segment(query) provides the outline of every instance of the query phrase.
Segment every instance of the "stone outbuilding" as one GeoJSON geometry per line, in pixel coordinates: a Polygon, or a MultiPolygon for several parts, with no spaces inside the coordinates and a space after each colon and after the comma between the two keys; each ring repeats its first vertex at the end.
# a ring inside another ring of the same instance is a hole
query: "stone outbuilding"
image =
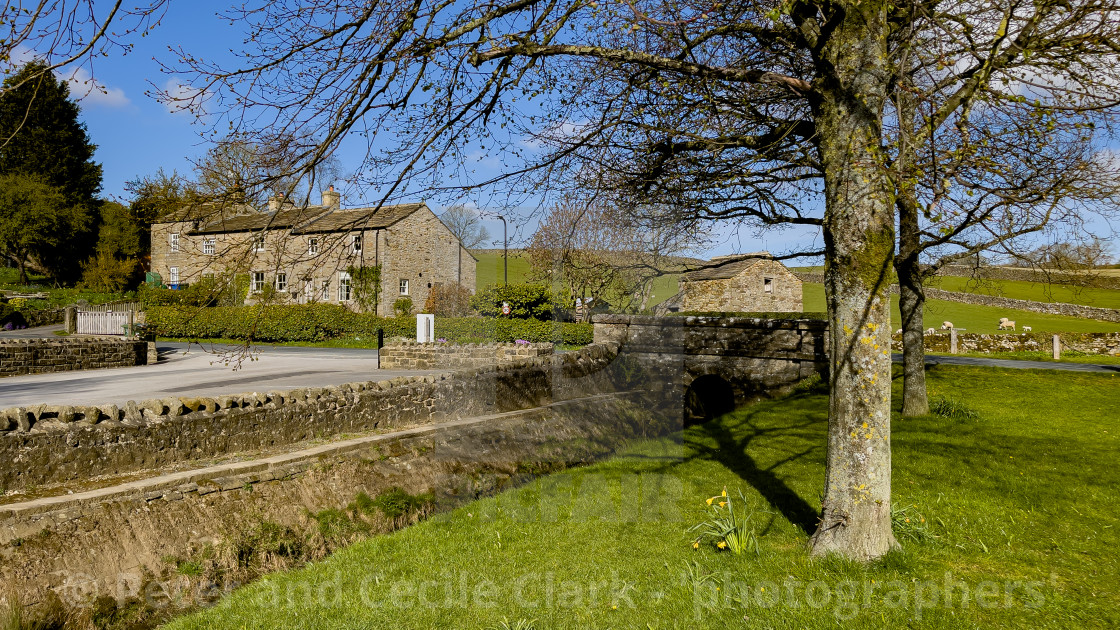
{"type": "Polygon", "coordinates": [[[658,313],[682,312],[802,312],[803,305],[801,280],[767,252],[713,258],[705,268],[683,274],[679,279],[680,291],[658,307],[658,313]]]}
{"type": "Polygon", "coordinates": [[[374,310],[380,315],[392,315],[394,302],[403,297],[411,298],[415,312],[423,309],[431,288],[437,284],[458,284],[474,291],[477,259],[423,202],[377,207],[341,208],[341,195],[332,189],[323,192],[321,205],[296,205],[278,196],[269,200],[268,211],[258,211],[245,205],[216,206],[212,204],[186,208],[153,225],[151,270],[159,275],[163,283],[175,289],[208,277],[248,276],[249,284],[248,303],[265,292],[284,303],[325,302],[343,304],[358,311],[358,269],[380,268],[380,289],[374,310]]]}

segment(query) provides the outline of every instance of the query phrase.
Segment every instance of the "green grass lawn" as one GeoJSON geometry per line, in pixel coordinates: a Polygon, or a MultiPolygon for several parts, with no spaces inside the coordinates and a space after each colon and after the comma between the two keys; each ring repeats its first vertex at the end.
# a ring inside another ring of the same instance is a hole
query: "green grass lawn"
{"type": "MultiPolygon", "coordinates": [[[[1034,332],[1120,332],[1120,323],[1116,323],[1016,310],[931,299],[927,301],[923,317],[924,327],[940,328],[943,321],[949,321],[971,333],[998,333],[998,322],[1001,317],[1007,317],[1017,322],[1020,330],[1023,325],[1032,326],[1034,332]]],[[[826,310],[823,285],[815,283],[803,283],[803,308],[805,312],[817,312],[826,310]]],[[[901,321],[898,308],[898,296],[894,294],[891,298],[892,308],[892,328],[897,329],[901,321]]]]}
{"type": "Polygon", "coordinates": [[[936,416],[894,421],[893,485],[901,550],[867,566],[834,559],[809,559],[805,546],[816,519],[824,474],[827,397],[820,387],[749,407],[671,438],[638,442],[607,462],[544,477],[522,488],[475,502],[394,534],[368,539],[301,570],[276,574],[240,589],[210,609],[172,622],[171,628],[708,628],[971,628],[975,627],[1110,628],[1120,624],[1120,525],[1114,513],[1120,498],[1120,430],[1113,412],[1120,403],[1119,376],[939,366],[929,372],[932,394],[977,414],[972,420],[936,416]],[[692,527],[710,515],[704,500],[725,489],[754,513],[749,521],[758,541],[758,554],[733,555],[706,544],[694,551],[692,527]]]}

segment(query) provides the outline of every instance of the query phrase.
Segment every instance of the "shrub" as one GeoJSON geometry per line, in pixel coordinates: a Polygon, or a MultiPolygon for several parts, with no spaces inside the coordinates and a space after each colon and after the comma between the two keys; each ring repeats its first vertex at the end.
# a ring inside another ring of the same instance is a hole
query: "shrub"
{"type": "Polygon", "coordinates": [[[393,311],[396,316],[402,318],[412,316],[413,308],[413,302],[411,298],[406,296],[397,299],[393,304],[393,311]]]}
{"type": "MultiPolygon", "coordinates": [[[[384,330],[386,338],[397,337],[416,338],[415,318],[384,318],[368,313],[357,313],[335,304],[304,304],[300,305],[242,306],[230,307],[151,306],[146,309],[147,323],[152,333],[161,337],[201,339],[225,338],[275,342],[301,341],[310,342],[342,337],[375,336],[378,329],[384,330]]],[[[462,318],[436,318],[436,334],[453,342],[476,342],[481,341],[512,342],[518,339],[534,342],[550,342],[571,345],[585,345],[592,342],[593,326],[586,323],[568,323],[498,318],[466,317],[462,318]]]]}
{"type": "Polygon", "coordinates": [[[104,251],[99,251],[97,255],[83,263],[81,286],[99,291],[118,292],[137,285],[141,279],[140,266],[139,261],[133,258],[119,260],[109,253],[104,251]]]}
{"type": "Polygon", "coordinates": [[[554,319],[556,313],[562,310],[550,288],[544,285],[519,284],[515,285],[501,286],[492,285],[474,295],[470,302],[471,307],[485,317],[497,317],[502,315],[501,310],[503,302],[508,303],[511,308],[510,317],[516,319],[533,319],[545,321],[554,319]]]}
{"type": "Polygon", "coordinates": [[[471,314],[471,292],[460,284],[454,284],[436,283],[429,292],[424,308],[424,312],[433,314],[442,317],[460,317],[471,314]]]}

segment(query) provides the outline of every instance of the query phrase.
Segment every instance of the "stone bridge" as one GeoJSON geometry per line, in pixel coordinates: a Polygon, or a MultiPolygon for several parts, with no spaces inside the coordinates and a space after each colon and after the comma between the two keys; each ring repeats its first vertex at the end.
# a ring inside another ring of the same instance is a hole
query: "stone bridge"
{"type": "Polygon", "coordinates": [[[649,387],[660,388],[664,401],[678,401],[683,408],[686,424],[707,419],[726,412],[751,400],[780,393],[813,373],[827,373],[827,321],[800,319],[779,320],[738,317],[597,315],[593,318],[595,343],[614,342],[620,344],[620,361],[632,361],[647,378],[654,378],[649,387]]]}

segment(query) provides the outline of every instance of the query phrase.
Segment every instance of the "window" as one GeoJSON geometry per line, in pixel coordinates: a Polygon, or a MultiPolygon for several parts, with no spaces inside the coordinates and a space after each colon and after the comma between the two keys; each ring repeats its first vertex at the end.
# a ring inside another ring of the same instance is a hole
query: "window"
{"type": "Polygon", "coordinates": [[[179,243],[180,233],[171,233],[169,236],[170,252],[179,252],[179,243]]]}
{"type": "Polygon", "coordinates": [[[274,285],[276,290],[280,292],[286,291],[287,289],[286,272],[278,272],[276,276],[274,285]]]}
{"type": "Polygon", "coordinates": [[[253,247],[253,251],[258,252],[265,252],[265,237],[263,235],[255,237],[253,247]]]}
{"type": "Polygon", "coordinates": [[[340,271],[339,274],[338,299],[341,302],[346,301],[350,301],[351,297],[351,277],[348,272],[340,271]]]}
{"type": "Polygon", "coordinates": [[[321,299],[324,301],[329,301],[330,297],[330,284],[329,280],[323,280],[321,284],[321,299]]]}
{"type": "Polygon", "coordinates": [[[203,253],[209,255],[213,255],[215,252],[216,239],[212,238],[204,239],[203,246],[203,253]]]}
{"type": "Polygon", "coordinates": [[[350,253],[354,254],[359,254],[362,250],[362,235],[353,235],[351,241],[350,253]]]}
{"type": "Polygon", "coordinates": [[[314,282],[311,280],[305,280],[304,295],[305,301],[310,302],[315,299],[314,282]]]}
{"type": "Polygon", "coordinates": [[[265,285],[265,276],[264,272],[252,272],[252,277],[250,291],[253,293],[258,293],[262,291],[265,285]]]}
{"type": "Polygon", "coordinates": [[[773,294],[773,278],[764,278],[764,293],[773,294]]]}
{"type": "Polygon", "coordinates": [[[169,284],[176,285],[180,283],[179,268],[177,267],[170,267],[169,272],[169,284]]]}
{"type": "Polygon", "coordinates": [[[308,255],[314,255],[319,254],[319,239],[316,237],[309,237],[308,240],[308,255]]]}
{"type": "Polygon", "coordinates": [[[399,287],[399,291],[400,295],[409,295],[409,281],[406,279],[400,279],[399,287]]]}

